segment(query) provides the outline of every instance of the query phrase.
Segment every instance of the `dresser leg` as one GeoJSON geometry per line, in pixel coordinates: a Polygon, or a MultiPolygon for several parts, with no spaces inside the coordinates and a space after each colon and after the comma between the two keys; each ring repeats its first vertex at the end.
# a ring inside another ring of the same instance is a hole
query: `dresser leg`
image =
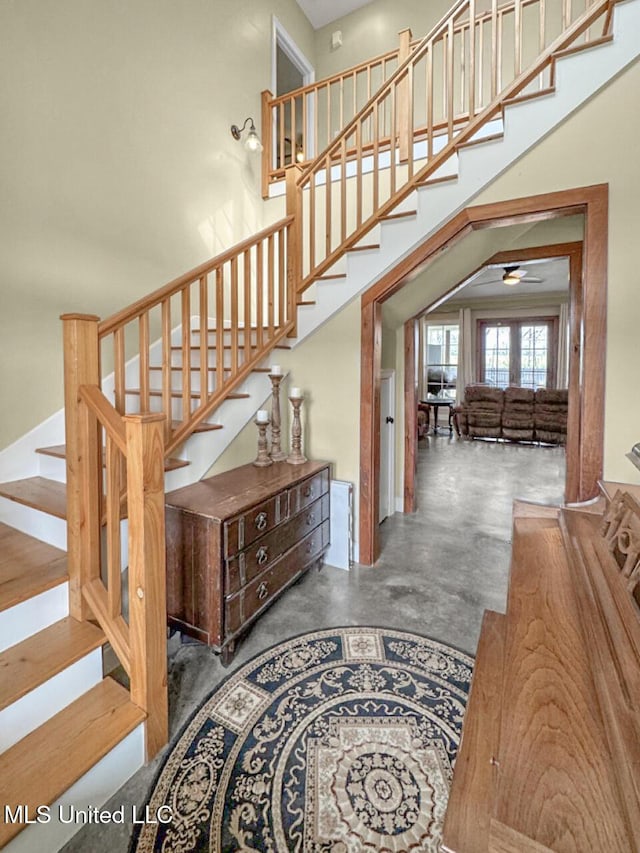
{"type": "Polygon", "coordinates": [[[223,667],[227,667],[231,662],[235,655],[236,647],[236,643],[237,642],[233,641],[223,647],[220,653],[220,657],[221,661],[223,667]]]}

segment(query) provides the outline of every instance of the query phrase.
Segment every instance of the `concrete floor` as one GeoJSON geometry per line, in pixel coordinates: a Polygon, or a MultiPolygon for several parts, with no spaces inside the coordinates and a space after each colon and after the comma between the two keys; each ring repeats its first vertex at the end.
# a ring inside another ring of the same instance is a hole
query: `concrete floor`
{"type": "MultiPolygon", "coordinates": [[[[562,502],[565,472],[564,451],[560,448],[459,440],[440,433],[419,442],[418,513],[411,515],[396,514],[381,525],[382,555],[374,568],[355,566],[348,572],[328,566],[310,572],[278,600],[259,621],[244,640],[231,666],[225,670],[216,656],[200,644],[180,644],[175,637],[170,644],[169,680],[170,692],[170,732],[175,736],[191,713],[220,680],[257,653],[274,644],[305,631],[343,625],[376,625],[416,631],[475,654],[483,609],[504,610],[510,555],[511,509],[514,498],[556,504],[562,502]]],[[[116,825],[88,826],[83,828],[64,848],[65,853],[126,853],[131,827],[116,825]]],[[[105,807],[142,806],[159,766],[160,756],[130,779],[105,807]]]]}

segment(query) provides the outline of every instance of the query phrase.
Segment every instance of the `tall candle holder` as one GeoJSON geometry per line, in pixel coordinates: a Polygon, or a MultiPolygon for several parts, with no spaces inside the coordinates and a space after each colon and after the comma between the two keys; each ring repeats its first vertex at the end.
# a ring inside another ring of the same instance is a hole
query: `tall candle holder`
{"type": "Polygon", "coordinates": [[[292,430],[291,443],[291,451],[286,460],[289,464],[301,464],[307,461],[306,457],[301,453],[301,439],[302,433],[300,415],[300,410],[303,398],[298,389],[292,389],[292,394],[289,398],[293,408],[292,430]]]}
{"type": "Polygon", "coordinates": [[[254,422],[258,429],[258,435],[257,456],[252,465],[258,467],[265,467],[274,463],[268,453],[268,447],[266,435],[266,431],[269,424],[268,416],[260,418],[258,416],[254,422]]]}
{"type": "Polygon", "coordinates": [[[281,449],[281,428],[280,405],[280,386],[283,376],[281,372],[270,372],[269,375],[272,385],[272,402],[271,425],[271,446],[270,457],[275,462],[287,459],[287,452],[281,449]]]}

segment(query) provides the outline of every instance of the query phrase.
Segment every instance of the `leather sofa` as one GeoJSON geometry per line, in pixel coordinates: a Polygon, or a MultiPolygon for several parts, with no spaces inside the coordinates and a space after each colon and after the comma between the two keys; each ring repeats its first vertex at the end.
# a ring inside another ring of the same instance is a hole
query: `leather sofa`
{"type": "Polygon", "coordinates": [[[489,438],[516,441],[533,441],[554,444],[566,444],[568,389],[534,389],[510,387],[504,390],[487,385],[476,384],[466,386],[464,403],[454,408],[455,429],[463,436],[474,438],[489,438]]]}

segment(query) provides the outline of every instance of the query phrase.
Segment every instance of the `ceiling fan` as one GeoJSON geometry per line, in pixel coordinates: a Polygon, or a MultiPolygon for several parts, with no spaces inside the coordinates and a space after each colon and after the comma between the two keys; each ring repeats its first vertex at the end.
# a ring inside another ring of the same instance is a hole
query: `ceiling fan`
{"type": "Polygon", "coordinates": [[[519,265],[504,266],[504,273],[501,278],[492,282],[487,282],[487,284],[499,283],[501,281],[503,284],[511,286],[519,284],[526,275],[528,283],[542,283],[544,279],[528,275],[527,269],[521,269],[519,265]]]}

